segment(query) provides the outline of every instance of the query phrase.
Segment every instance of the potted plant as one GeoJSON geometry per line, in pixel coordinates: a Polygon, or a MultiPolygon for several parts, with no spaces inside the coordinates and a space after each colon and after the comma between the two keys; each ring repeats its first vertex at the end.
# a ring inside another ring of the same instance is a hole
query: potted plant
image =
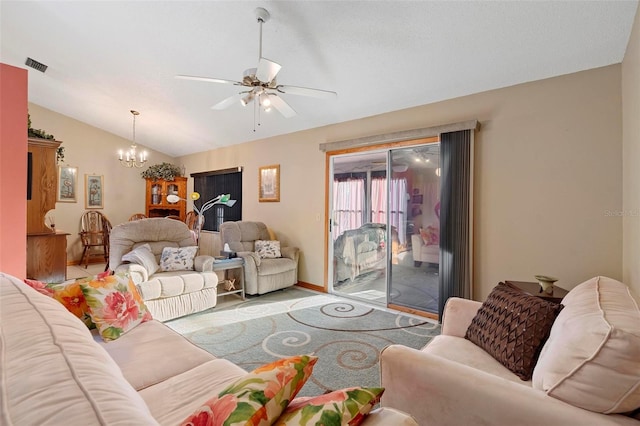
{"type": "Polygon", "coordinates": [[[153,165],[141,173],[141,176],[146,179],[153,179],[154,181],[158,180],[173,181],[175,177],[179,177],[182,176],[182,169],[178,166],[177,166],[170,163],[165,162],[153,165]]]}

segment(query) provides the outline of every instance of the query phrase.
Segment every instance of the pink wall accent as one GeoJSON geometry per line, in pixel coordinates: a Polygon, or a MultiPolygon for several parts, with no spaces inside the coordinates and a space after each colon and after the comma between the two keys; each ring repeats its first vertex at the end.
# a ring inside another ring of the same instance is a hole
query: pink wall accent
{"type": "Polygon", "coordinates": [[[26,275],[26,205],[27,160],[28,75],[27,70],[0,63],[0,271],[23,279],[26,275]]]}

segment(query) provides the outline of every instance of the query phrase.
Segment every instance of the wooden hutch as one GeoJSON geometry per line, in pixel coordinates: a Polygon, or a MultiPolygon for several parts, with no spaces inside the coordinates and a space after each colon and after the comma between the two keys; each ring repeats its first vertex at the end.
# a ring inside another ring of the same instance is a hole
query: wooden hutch
{"type": "Polygon", "coordinates": [[[150,218],[155,217],[178,216],[183,222],[186,217],[186,209],[187,177],[175,177],[173,181],[158,179],[146,178],[146,200],[145,204],[146,212],[146,216],[150,218]],[[167,200],[167,195],[178,195],[181,200],[173,204],[167,200]]]}
{"type": "Polygon", "coordinates": [[[61,142],[46,139],[28,138],[27,224],[27,278],[39,280],[45,282],[63,282],[66,278],[66,268],[67,260],[66,253],[68,233],[57,231],[45,223],[46,214],[51,210],[55,209],[57,186],[56,152],[61,142]]]}

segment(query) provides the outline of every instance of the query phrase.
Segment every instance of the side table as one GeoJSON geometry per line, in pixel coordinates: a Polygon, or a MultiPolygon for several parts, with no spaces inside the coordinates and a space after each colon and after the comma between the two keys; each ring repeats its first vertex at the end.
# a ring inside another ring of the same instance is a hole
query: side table
{"type": "Polygon", "coordinates": [[[529,282],[506,280],[505,283],[511,287],[519,290],[527,294],[539,297],[548,301],[556,303],[560,303],[564,297],[568,294],[568,291],[559,287],[555,285],[553,287],[553,293],[549,294],[543,291],[539,283],[535,282],[529,282]]]}
{"type": "Polygon", "coordinates": [[[244,301],[245,299],[244,270],[244,258],[235,258],[231,259],[216,259],[212,267],[212,271],[225,271],[224,276],[227,280],[227,274],[229,270],[238,269],[239,273],[233,275],[236,279],[235,284],[236,289],[228,291],[224,289],[224,281],[219,283],[217,289],[217,296],[223,296],[231,294],[239,294],[244,301]]]}

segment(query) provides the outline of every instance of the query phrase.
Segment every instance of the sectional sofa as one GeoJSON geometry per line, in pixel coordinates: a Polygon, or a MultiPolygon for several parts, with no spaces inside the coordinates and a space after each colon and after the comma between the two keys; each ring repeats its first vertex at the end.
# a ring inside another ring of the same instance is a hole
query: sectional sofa
{"type": "MultiPolygon", "coordinates": [[[[113,341],[106,342],[91,332],[80,320],[54,299],[38,292],[14,277],[0,273],[0,425],[178,425],[213,396],[248,373],[229,361],[217,358],[198,347],[156,320],[143,322],[113,341]]],[[[399,425],[416,426],[415,421],[395,409],[377,409],[367,416],[362,424],[366,426],[399,425]]]]}

